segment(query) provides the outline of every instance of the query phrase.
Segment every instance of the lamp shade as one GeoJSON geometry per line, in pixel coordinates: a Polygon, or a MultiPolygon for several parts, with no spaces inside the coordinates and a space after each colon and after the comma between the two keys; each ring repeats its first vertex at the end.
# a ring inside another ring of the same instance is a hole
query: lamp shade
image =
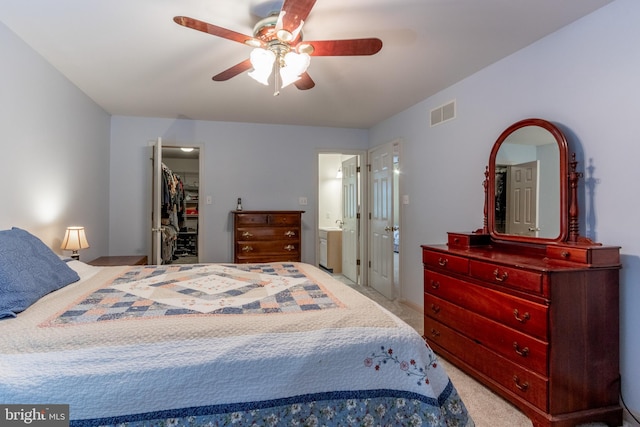
{"type": "Polygon", "coordinates": [[[66,250],[77,251],[80,249],[88,248],[89,246],[86,236],[84,227],[77,226],[67,227],[64,238],[61,245],[61,249],[66,250]]]}

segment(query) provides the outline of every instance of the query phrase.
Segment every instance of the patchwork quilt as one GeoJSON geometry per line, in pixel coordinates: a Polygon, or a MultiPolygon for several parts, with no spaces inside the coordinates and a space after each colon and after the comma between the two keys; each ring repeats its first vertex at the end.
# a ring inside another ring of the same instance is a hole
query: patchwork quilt
{"type": "Polygon", "coordinates": [[[69,404],[71,426],[152,426],[175,425],[212,426],[224,425],[243,426],[325,425],[330,426],[377,425],[473,426],[473,421],[439,361],[417,332],[382,307],[313,266],[300,263],[275,263],[250,265],[208,264],[96,268],[80,281],[49,294],[15,318],[0,321],[0,404],[69,404]]]}

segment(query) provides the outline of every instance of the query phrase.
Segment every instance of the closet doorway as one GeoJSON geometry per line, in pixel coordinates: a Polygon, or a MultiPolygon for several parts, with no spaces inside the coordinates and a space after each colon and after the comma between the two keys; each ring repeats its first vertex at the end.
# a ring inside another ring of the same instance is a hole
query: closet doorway
{"type": "Polygon", "coordinates": [[[159,185],[154,184],[154,199],[159,199],[154,201],[154,212],[153,217],[161,219],[159,225],[154,224],[154,264],[193,264],[199,262],[200,244],[200,154],[200,147],[162,145],[159,140],[154,148],[154,168],[159,167],[158,171],[154,170],[154,179],[159,185]]]}

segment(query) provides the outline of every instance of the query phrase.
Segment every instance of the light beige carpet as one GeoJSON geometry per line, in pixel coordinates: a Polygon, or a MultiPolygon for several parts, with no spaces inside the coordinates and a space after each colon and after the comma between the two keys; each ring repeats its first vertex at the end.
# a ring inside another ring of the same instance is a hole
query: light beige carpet
{"type": "MultiPolygon", "coordinates": [[[[532,423],[525,415],[512,405],[467,375],[444,359],[440,359],[467,408],[477,427],[531,427],[532,423]]],[[[370,287],[357,285],[337,274],[337,278],[375,301],[395,314],[417,330],[421,334],[423,334],[423,314],[409,306],[397,301],[390,301],[370,287]]],[[[607,425],[600,423],[584,424],[583,427],[598,427],[607,425]]],[[[625,422],[623,427],[632,427],[625,422]]]]}

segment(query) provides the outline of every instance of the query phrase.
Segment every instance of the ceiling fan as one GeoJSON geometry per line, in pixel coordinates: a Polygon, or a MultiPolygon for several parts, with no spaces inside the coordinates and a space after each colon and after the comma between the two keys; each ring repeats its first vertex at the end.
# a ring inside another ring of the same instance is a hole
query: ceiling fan
{"type": "MultiPolygon", "coordinates": [[[[249,58],[213,76],[213,81],[225,81],[253,68],[249,75],[260,83],[268,85],[268,79],[273,72],[275,83],[274,95],[278,95],[280,89],[292,83],[300,90],[312,89],[316,85],[307,72],[311,56],[348,56],[377,54],[382,47],[382,41],[376,38],[312,41],[303,41],[302,27],[317,0],[284,0],[280,10],[271,11],[255,25],[252,36],[247,35],[192,18],[178,15],[173,19],[177,24],[209,34],[244,44],[254,48],[249,58]]],[[[274,2],[270,2],[266,7],[273,7],[274,2]]]]}

